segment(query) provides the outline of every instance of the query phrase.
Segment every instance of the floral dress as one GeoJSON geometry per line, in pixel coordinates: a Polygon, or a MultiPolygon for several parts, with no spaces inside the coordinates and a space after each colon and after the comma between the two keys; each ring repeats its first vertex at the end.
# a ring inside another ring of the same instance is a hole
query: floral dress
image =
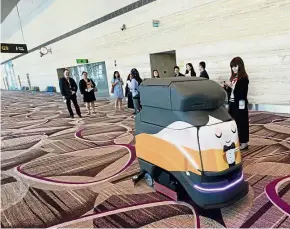
{"type": "Polygon", "coordinates": [[[111,82],[112,83],[117,83],[114,87],[114,96],[119,99],[123,99],[124,97],[123,88],[122,84],[123,86],[123,82],[121,78],[117,78],[115,79],[113,78],[111,82]]]}

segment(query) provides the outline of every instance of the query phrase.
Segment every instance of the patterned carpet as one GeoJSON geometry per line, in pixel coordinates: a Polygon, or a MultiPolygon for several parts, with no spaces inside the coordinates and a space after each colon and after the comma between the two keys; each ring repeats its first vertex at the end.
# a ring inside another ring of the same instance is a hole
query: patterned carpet
{"type": "MultiPolygon", "coordinates": [[[[131,111],[126,110],[121,113],[115,113],[111,101],[100,101],[96,102],[97,114],[91,117],[85,116],[81,119],[69,119],[66,108],[59,95],[23,92],[11,92],[1,91],[1,223],[1,227],[26,228],[41,228],[45,227],[66,228],[105,228],[141,227],[150,228],[220,228],[224,227],[235,228],[290,228],[290,115],[274,114],[263,112],[250,112],[250,147],[243,154],[245,176],[250,184],[250,190],[247,196],[232,206],[218,210],[203,210],[184,202],[175,202],[151,189],[141,182],[134,188],[130,178],[139,171],[138,165],[135,159],[134,142],[134,122],[131,111]]],[[[85,114],[85,109],[82,103],[81,109],[85,114]]]]}

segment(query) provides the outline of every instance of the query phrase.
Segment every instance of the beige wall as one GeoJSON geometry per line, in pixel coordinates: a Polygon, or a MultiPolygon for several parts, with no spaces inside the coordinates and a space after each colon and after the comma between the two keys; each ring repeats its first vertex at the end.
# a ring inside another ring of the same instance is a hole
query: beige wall
{"type": "MultiPolygon", "coordinates": [[[[197,65],[202,60],[206,62],[210,78],[219,82],[228,78],[230,73],[229,64],[231,59],[236,56],[241,56],[244,60],[250,79],[249,99],[251,103],[284,104],[290,104],[290,0],[284,0],[180,0],[157,0],[157,1],[118,17],[51,45],[53,54],[40,58],[38,52],[34,52],[13,61],[16,75],[24,76],[29,72],[33,85],[38,85],[43,89],[49,84],[57,85],[56,68],[75,65],[75,58],[87,58],[91,62],[106,61],[108,79],[110,83],[113,70],[119,70],[125,80],[130,69],[135,66],[140,72],[142,77],[151,77],[150,60],[149,53],[154,53],[171,50],[176,50],[177,64],[183,65],[187,62],[192,62],[198,75],[197,65]],[[154,28],[151,22],[155,19],[160,20],[160,27],[154,28]],[[122,24],[127,24],[127,30],[119,31],[122,24]],[[114,60],[117,60],[117,67],[114,66],[114,60]]],[[[87,7],[83,7],[83,1],[75,0],[57,0],[42,14],[32,22],[25,26],[24,31],[29,48],[34,47],[46,41],[116,9],[133,2],[128,0],[88,0],[87,7]],[[60,15],[65,15],[64,23],[59,19],[60,15]],[[64,14],[63,8],[70,9],[64,14]]],[[[181,72],[185,71],[184,67],[181,72]]]]}

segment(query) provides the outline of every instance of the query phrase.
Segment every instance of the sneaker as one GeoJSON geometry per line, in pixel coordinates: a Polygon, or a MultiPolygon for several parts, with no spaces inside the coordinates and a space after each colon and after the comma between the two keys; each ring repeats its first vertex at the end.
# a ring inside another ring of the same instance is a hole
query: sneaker
{"type": "Polygon", "coordinates": [[[248,143],[241,143],[240,146],[240,150],[243,150],[248,148],[248,143]]]}
{"type": "Polygon", "coordinates": [[[82,115],[79,115],[79,118],[82,118],[82,115]]]}

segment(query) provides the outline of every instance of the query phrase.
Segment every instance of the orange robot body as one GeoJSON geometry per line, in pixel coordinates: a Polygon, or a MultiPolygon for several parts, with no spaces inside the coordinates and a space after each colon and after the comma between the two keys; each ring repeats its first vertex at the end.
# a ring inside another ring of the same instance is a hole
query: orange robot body
{"type": "Polygon", "coordinates": [[[140,92],[141,96],[142,110],[136,117],[136,153],[139,161],[141,172],[146,175],[150,185],[160,184],[175,192],[180,200],[186,194],[198,205],[204,208],[217,208],[229,205],[246,195],[248,191],[248,185],[243,178],[241,153],[239,147],[238,132],[236,124],[223,106],[226,95],[222,88],[213,81],[200,78],[170,78],[165,79],[146,79],[142,84],[140,92]],[[159,93],[158,100],[155,98],[159,93]]]}

